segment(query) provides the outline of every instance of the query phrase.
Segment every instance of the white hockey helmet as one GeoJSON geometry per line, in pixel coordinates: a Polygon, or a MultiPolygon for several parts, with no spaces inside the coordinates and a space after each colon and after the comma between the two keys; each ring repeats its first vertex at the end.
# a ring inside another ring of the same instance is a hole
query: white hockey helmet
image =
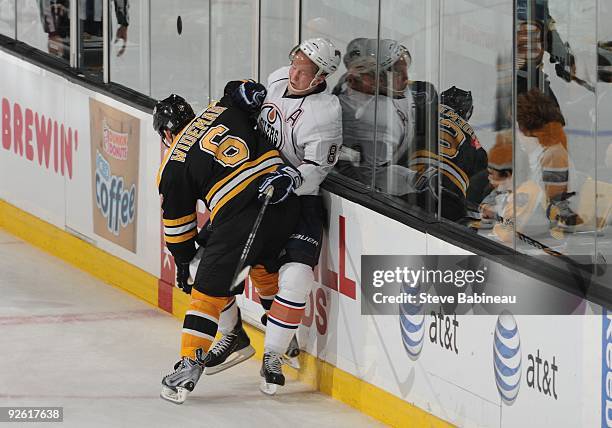
{"type": "Polygon", "coordinates": [[[360,73],[371,72],[375,71],[378,56],[379,67],[381,71],[389,70],[400,58],[404,57],[409,68],[411,61],[411,57],[409,51],[402,45],[396,41],[391,39],[381,39],[379,44],[377,39],[371,38],[357,38],[348,43],[344,60],[344,64],[348,70],[360,73]],[[376,52],[380,49],[379,53],[376,52]]]}
{"type": "Polygon", "coordinates": [[[292,49],[289,56],[291,60],[299,50],[303,52],[319,69],[315,78],[321,76],[322,74],[329,75],[333,74],[338,68],[340,64],[341,54],[339,50],[334,45],[330,40],[323,38],[312,38],[304,41],[292,49]]]}

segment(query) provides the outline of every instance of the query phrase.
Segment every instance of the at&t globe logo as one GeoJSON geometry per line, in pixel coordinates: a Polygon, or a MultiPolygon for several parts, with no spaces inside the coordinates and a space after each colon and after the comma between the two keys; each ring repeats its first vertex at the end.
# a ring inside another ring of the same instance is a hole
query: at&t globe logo
{"type": "Polygon", "coordinates": [[[495,377],[497,388],[503,401],[509,405],[513,404],[519,392],[521,376],[521,357],[520,340],[518,328],[516,321],[512,314],[504,310],[499,316],[496,325],[494,336],[493,352],[495,377]]]}
{"type": "MultiPolygon", "coordinates": [[[[403,345],[408,355],[412,360],[416,360],[419,356],[422,350],[423,345],[425,328],[424,327],[425,317],[423,313],[423,304],[412,304],[407,302],[400,305],[400,325],[403,345]]],[[[404,293],[418,295],[421,286],[411,287],[405,284],[401,288],[404,293]]]]}

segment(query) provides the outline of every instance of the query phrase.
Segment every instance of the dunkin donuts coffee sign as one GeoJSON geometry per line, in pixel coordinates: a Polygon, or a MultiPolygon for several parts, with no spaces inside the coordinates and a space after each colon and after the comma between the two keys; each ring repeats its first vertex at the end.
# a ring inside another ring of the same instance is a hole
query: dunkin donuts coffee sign
{"type": "Polygon", "coordinates": [[[121,246],[135,253],[137,233],[136,227],[140,126],[139,119],[90,98],[91,162],[93,172],[92,177],[93,196],[94,230],[96,234],[121,246]]]}

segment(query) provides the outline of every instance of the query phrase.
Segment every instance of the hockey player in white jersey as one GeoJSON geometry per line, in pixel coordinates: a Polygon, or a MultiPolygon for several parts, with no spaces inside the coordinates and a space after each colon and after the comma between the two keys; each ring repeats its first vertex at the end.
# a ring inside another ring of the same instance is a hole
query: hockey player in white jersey
{"type": "Polygon", "coordinates": [[[274,394],[278,385],[284,385],[285,380],[281,370],[282,356],[296,332],[304,313],[306,299],[314,283],[313,269],[318,262],[322,240],[325,212],[319,190],[319,186],[336,163],[342,142],[342,113],[338,99],[330,93],[325,79],[336,71],[340,63],[340,52],[328,39],[314,38],[303,41],[290,52],[291,65],[272,72],[268,79],[268,93],[258,120],[260,130],[290,164],[296,167],[302,175],[303,183],[296,192],[300,198],[302,213],[295,232],[290,239],[281,258],[282,265],[278,277],[278,290],[268,312],[263,362],[260,374],[263,378],[261,388],[264,393],[274,394]]]}
{"type": "Polygon", "coordinates": [[[403,195],[414,191],[412,184],[415,173],[406,167],[398,165],[398,161],[407,154],[414,136],[413,100],[411,92],[408,88],[408,69],[412,60],[408,50],[394,39],[380,39],[356,38],[349,43],[343,60],[347,71],[333,92],[338,95],[343,110],[343,153],[336,169],[344,175],[360,182],[371,185],[374,169],[376,176],[374,182],[378,190],[393,195],[403,195]]]}
{"type": "MultiPolygon", "coordinates": [[[[284,354],[292,341],[303,316],[306,299],[314,282],[313,268],[318,263],[324,223],[324,208],[319,192],[319,186],[336,163],[342,140],[342,113],[338,99],[330,93],[325,79],[338,69],[341,54],[330,41],[322,38],[312,38],[304,41],[290,52],[291,65],[277,70],[270,74],[267,84],[268,93],[261,110],[258,121],[259,130],[267,140],[279,150],[286,161],[298,169],[304,181],[297,192],[302,208],[301,218],[279,261],[282,266],[278,274],[270,274],[261,266],[255,266],[251,269],[250,276],[259,294],[262,305],[267,312],[263,319],[266,324],[265,351],[261,370],[262,380],[261,391],[268,394],[274,394],[278,385],[284,385],[285,380],[281,369],[284,354]]],[[[228,367],[222,360],[232,361],[230,349],[239,349],[237,334],[219,342],[226,351],[218,364],[223,363],[222,369],[228,367]]],[[[238,310],[230,307],[223,315],[219,323],[239,329],[238,310]]]]}

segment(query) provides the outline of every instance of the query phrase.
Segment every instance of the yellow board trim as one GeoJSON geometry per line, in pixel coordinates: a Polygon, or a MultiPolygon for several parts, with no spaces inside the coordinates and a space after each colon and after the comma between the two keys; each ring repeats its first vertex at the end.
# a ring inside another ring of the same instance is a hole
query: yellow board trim
{"type": "MultiPolygon", "coordinates": [[[[63,260],[109,284],[122,289],[157,307],[158,303],[158,278],[98,248],[93,245],[30,214],[0,199],[0,228],[63,260]]],[[[299,357],[301,368],[299,372],[286,366],[283,369],[288,378],[301,381],[324,393],[349,405],[354,408],[391,426],[402,427],[452,427],[453,425],[436,417],[417,407],[326,362],[302,351],[299,357]]],[[[181,320],[189,306],[189,296],[173,287],[173,315],[181,320]]],[[[245,327],[251,339],[251,344],[256,350],[257,359],[262,357],[264,338],[263,332],[245,323],[245,327]]]]}
{"type": "Polygon", "coordinates": [[[5,202],[0,199],[0,228],[63,260],[109,284],[122,289],[136,296],[157,307],[158,303],[158,279],[147,272],[81,239],[5,202]]]}

